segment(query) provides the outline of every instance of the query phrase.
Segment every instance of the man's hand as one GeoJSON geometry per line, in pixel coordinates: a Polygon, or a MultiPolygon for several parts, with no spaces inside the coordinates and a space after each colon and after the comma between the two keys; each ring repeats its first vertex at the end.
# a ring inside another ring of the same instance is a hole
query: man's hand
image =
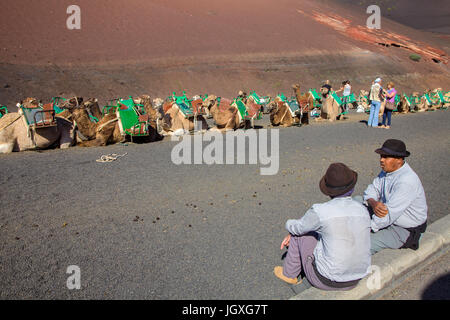
{"type": "Polygon", "coordinates": [[[281,244],[281,245],[280,249],[283,250],[283,247],[286,247],[284,246],[288,247],[290,242],[291,235],[289,233],[289,235],[285,237],[281,244]]]}
{"type": "Polygon", "coordinates": [[[377,201],[373,199],[369,199],[368,202],[368,203],[372,208],[374,212],[377,217],[381,218],[385,217],[388,213],[389,212],[388,209],[384,203],[377,201]]]}

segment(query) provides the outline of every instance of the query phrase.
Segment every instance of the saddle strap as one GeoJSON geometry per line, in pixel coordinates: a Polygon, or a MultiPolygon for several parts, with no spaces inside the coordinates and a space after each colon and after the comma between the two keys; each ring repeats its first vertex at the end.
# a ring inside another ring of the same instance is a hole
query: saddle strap
{"type": "Polygon", "coordinates": [[[8,127],[18,120],[19,119],[20,119],[22,115],[20,113],[16,118],[6,125],[0,128],[0,131],[8,127]]]}

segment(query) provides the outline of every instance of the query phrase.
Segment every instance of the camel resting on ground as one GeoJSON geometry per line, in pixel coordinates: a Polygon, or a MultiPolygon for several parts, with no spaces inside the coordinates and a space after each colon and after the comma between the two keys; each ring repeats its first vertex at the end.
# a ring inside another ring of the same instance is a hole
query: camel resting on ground
{"type": "Polygon", "coordinates": [[[319,117],[315,119],[316,121],[327,120],[331,122],[336,120],[337,117],[339,113],[339,105],[337,101],[330,95],[328,95],[327,98],[323,98],[322,101],[322,106],[321,110],[320,117],[319,117]]]}
{"type": "MultiPolygon", "coordinates": [[[[126,141],[126,135],[121,130],[119,124],[119,120],[117,117],[117,113],[112,109],[97,122],[91,120],[88,109],[89,104],[87,104],[82,107],[72,109],[72,118],[76,124],[78,136],[83,141],[79,141],[78,145],[83,147],[98,146],[103,146],[126,141]]],[[[144,105],[149,124],[148,128],[149,134],[147,140],[152,141],[158,140],[160,137],[157,131],[157,121],[159,114],[152,106],[150,97],[146,95],[143,95],[138,98],[138,102],[144,105]]]]}
{"type": "Polygon", "coordinates": [[[300,91],[300,85],[295,83],[292,87],[298,104],[301,110],[301,124],[309,124],[309,114],[314,108],[314,99],[313,95],[309,92],[306,93],[302,95],[300,91]]]}
{"type": "MultiPolygon", "coordinates": [[[[58,146],[63,149],[72,146],[74,141],[74,135],[73,124],[66,119],[56,116],[55,118],[56,122],[54,126],[41,128],[31,125],[27,125],[24,115],[18,112],[11,112],[0,118],[0,153],[10,153],[14,151],[20,151],[41,149],[45,149],[54,146],[58,146]]],[[[27,107],[38,104],[37,100],[32,98],[27,98],[23,104],[27,107]]]]}
{"type": "Polygon", "coordinates": [[[271,103],[270,120],[272,126],[276,126],[289,127],[295,124],[300,124],[300,116],[293,116],[289,107],[287,103],[280,100],[280,99],[276,99],[271,103]]]}
{"type": "Polygon", "coordinates": [[[180,135],[187,134],[191,131],[198,128],[195,128],[195,121],[200,130],[200,132],[204,132],[208,129],[208,125],[206,121],[202,115],[188,116],[187,118],[180,109],[176,102],[168,98],[160,107],[159,111],[160,119],[158,120],[160,129],[160,134],[165,135],[180,135]]]}
{"type": "Polygon", "coordinates": [[[214,120],[216,126],[209,130],[226,131],[238,129],[241,123],[239,116],[239,112],[237,107],[233,105],[231,100],[215,96],[216,95],[209,95],[203,103],[204,108],[206,108],[214,120]]]}

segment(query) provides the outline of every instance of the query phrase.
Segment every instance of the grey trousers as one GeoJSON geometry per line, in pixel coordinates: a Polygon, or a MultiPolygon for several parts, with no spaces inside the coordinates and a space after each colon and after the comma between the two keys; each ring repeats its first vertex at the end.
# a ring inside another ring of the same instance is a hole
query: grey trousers
{"type": "Polygon", "coordinates": [[[402,227],[392,225],[375,233],[372,232],[370,236],[371,242],[371,253],[372,255],[380,251],[385,248],[398,249],[405,243],[409,236],[410,232],[402,227]]]}

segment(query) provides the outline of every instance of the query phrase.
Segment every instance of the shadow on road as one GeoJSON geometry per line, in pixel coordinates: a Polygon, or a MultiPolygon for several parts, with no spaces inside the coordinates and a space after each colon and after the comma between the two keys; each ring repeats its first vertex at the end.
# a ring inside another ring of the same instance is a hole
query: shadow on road
{"type": "Polygon", "coordinates": [[[440,277],[433,282],[426,288],[422,294],[422,300],[450,300],[450,290],[449,292],[450,284],[450,273],[440,277]]]}

